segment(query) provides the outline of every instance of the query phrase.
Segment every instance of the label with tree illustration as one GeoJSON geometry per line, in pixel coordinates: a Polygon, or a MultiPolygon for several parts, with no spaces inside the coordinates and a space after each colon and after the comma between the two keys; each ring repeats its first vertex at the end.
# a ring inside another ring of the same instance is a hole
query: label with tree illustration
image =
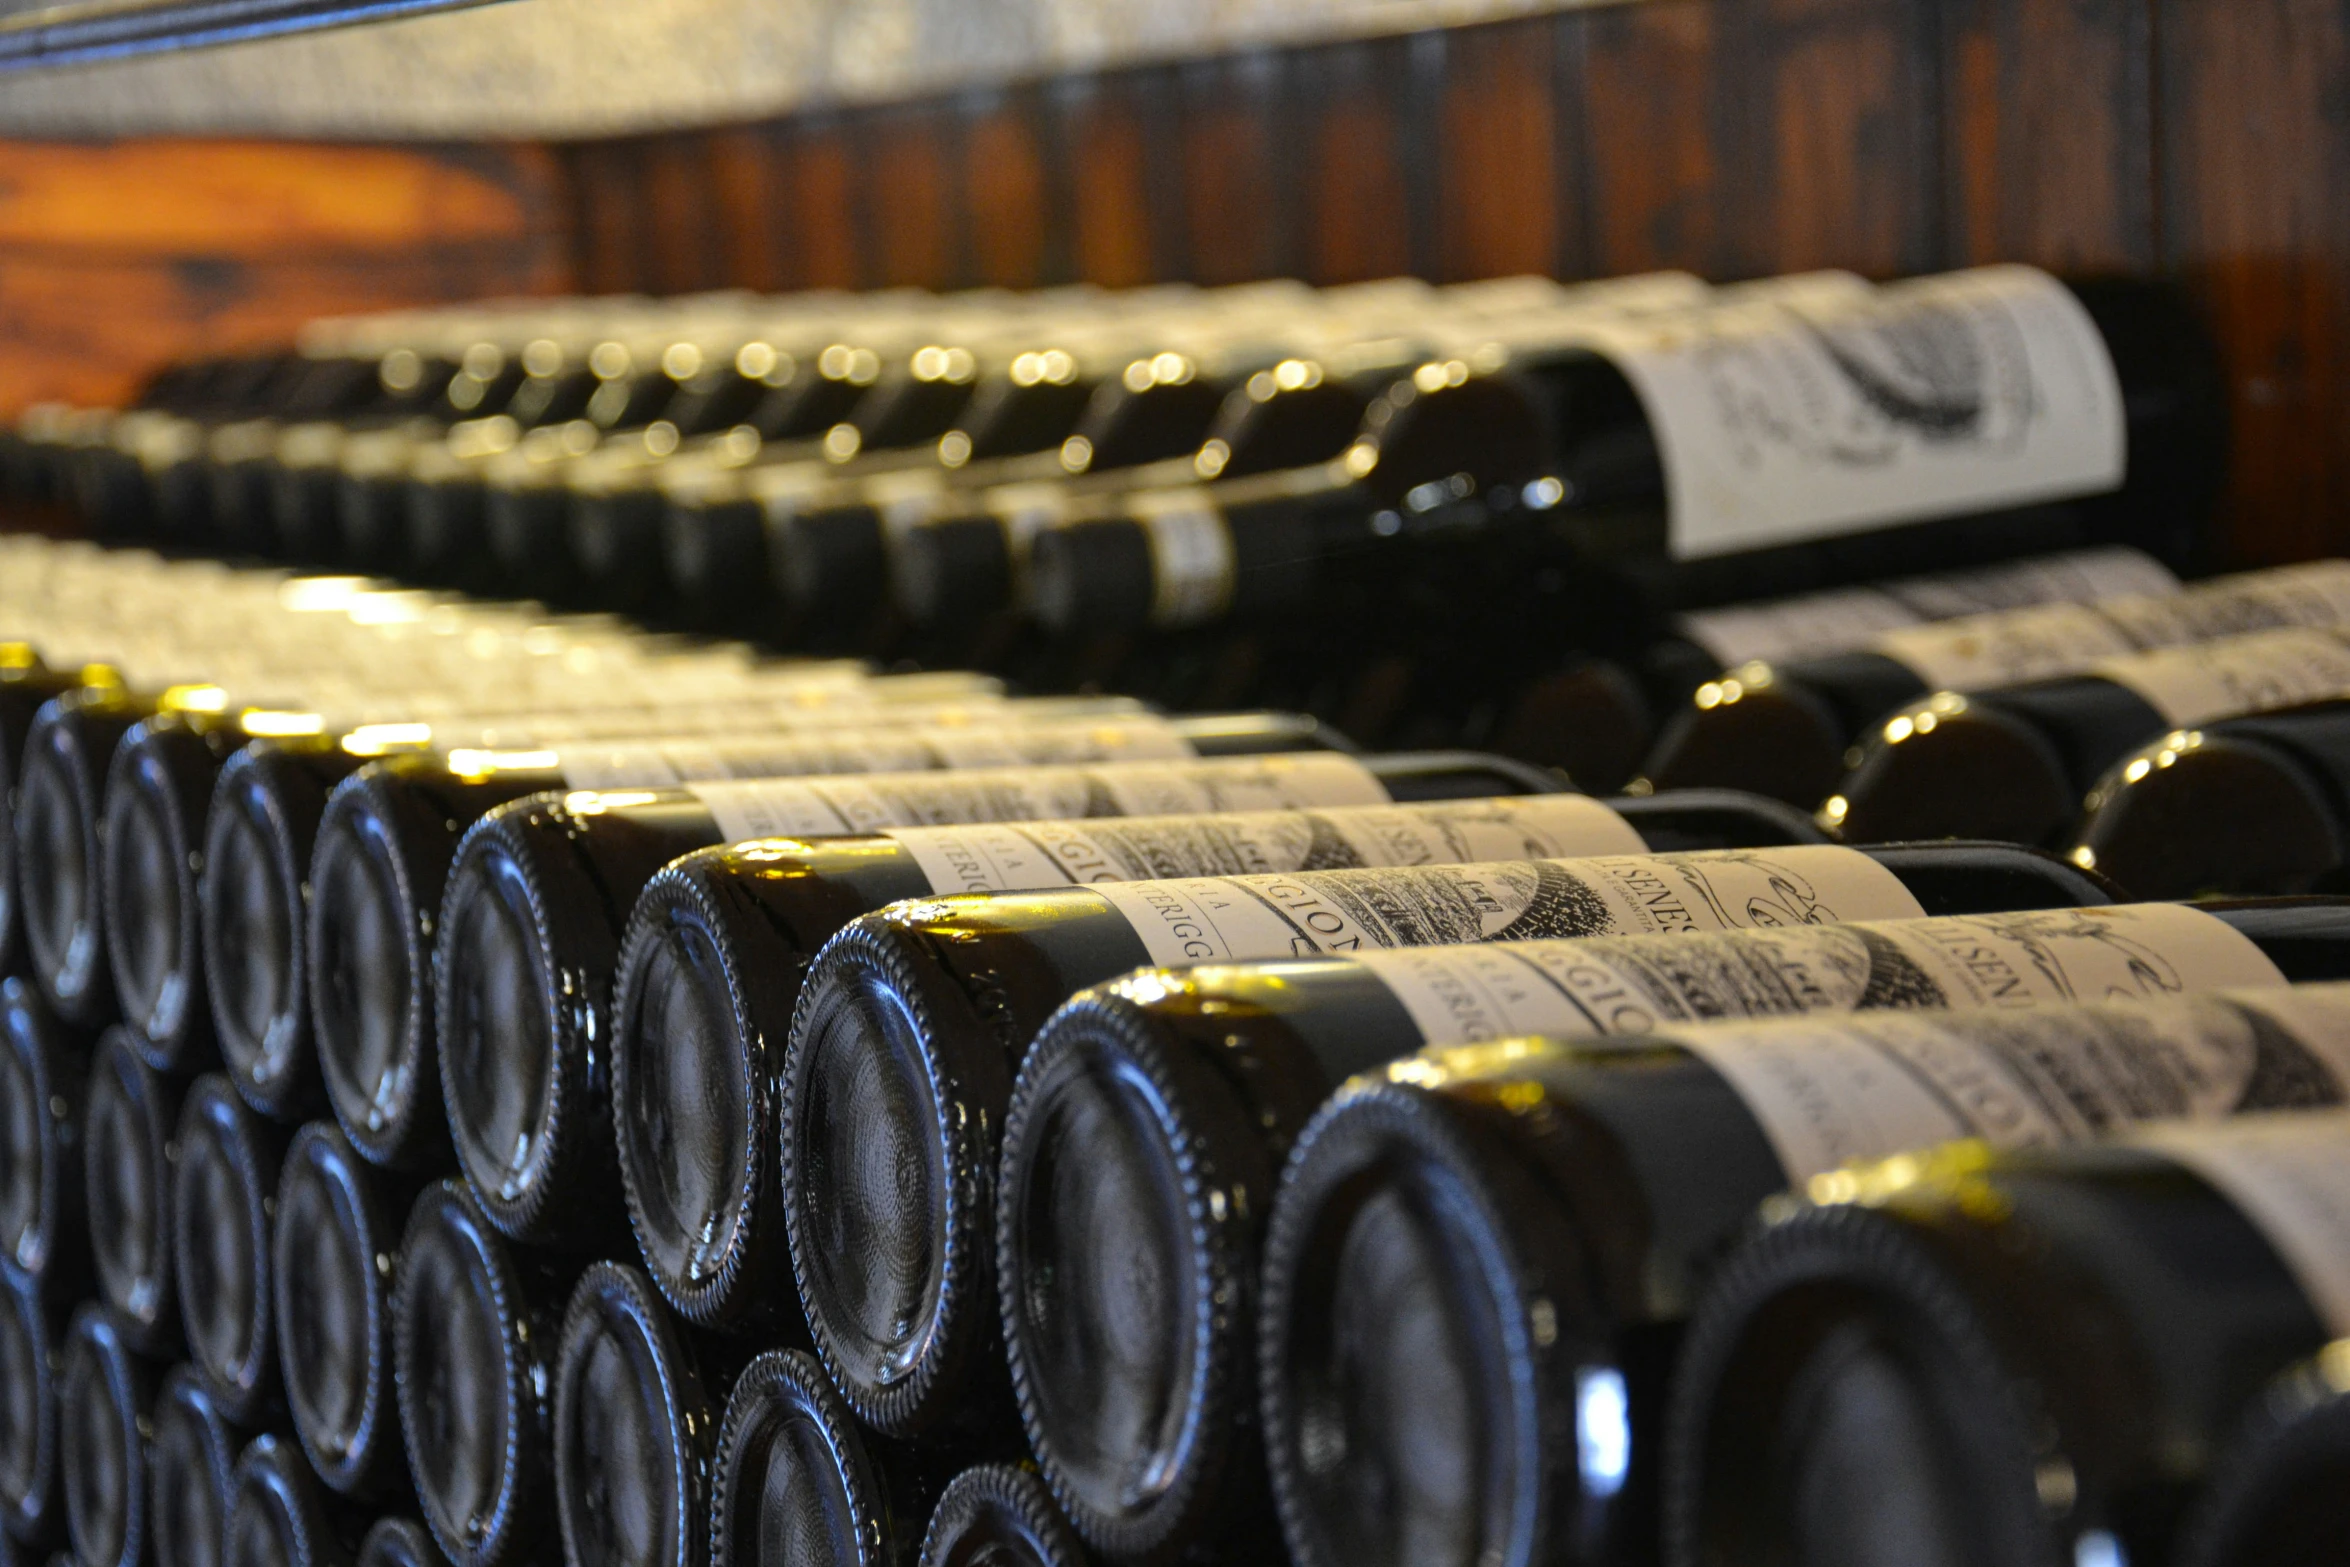
{"type": "MultiPolygon", "coordinates": [[[[838,777],[718,780],[687,786],[712,813],[729,843],[765,837],[858,834],[943,824],[1282,810],[1385,802],[1388,794],[1379,779],[1357,761],[1334,752],[1296,755],[1078,767],[983,769],[838,777]]],[[[940,890],[982,890],[958,886],[940,890]]]]}
{"type": "Polygon", "coordinates": [[[1205,876],[1549,858],[1642,851],[1643,840],[1624,818],[1595,799],[1574,795],[1549,795],[1404,806],[1380,805],[1324,810],[1154,816],[1114,821],[1024,820],[966,827],[917,827],[888,833],[915,858],[937,893],[1035,890],[1061,886],[1205,876]]]}
{"type": "Polygon", "coordinates": [[[2207,995],[2152,1003],[2029,1009],[1990,1008],[1939,1014],[1882,1012],[1674,1030],[1665,1036],[1705,1060],[1738,1091],[1796,1184],[1845,1164],[1962,1138],[1981,1138],[2000,1148],[2054,1145],[2105,1136],[2141,1122],[2166,1118],[2213,1119],[2252,1111],[2339,1105],[2350,1091],[2350,986],[2323,986],[2288,1020],[2262,1010],[2258,993],[2207,995]]]}
{"type": "Polygon", "coordinates": [[[1655,321],[1596,324],[1590,340],[1628,376],[1650,420],[1666,475],[1671,550],[1678,559],[1709,556],[1884,526],[1888,523],[2113,490],[2124,479],[2126,433],[2120,384],[2101,335],[2079,300],[2051,276],[2024,266],[1994,266],[1867,290],[1760,298],[1655,321]]]}
{"type": "Polygon", "coordinates": [[[2350,562],[2329,560],[2214,579],[2176,592],[2100,597],[2093,602],[2053,603],[1890,631],[1871,643],[1872,650],[1906,666],[1931,688],[1970,691],[2082,673],[2109,659],[2267,630],[2350,626],[2350,562]]]}
{"type": "Polygon", "coordinates": [[[678,737],[562,747],[559,763],[568,786],[577,790],[664,787],[705,780],[1004,767],[1189,757],[1191,745],[1164,719],[1142,716],[983,726],[912,725],[886,728],[706,737],[678,737]]]}
{"type": "Polygon", "coordinates": [[[1128,920],[1156,964],[1175,965],[1368,952],[1377,949],[1594,935],[1716,932],[1752,926],[1916,917],[1923,912],[1907,888],[1878,862],[1854,850],[1829,845],[1774,849],[1300,872],[1276,875],[1171,879],[1096,886],[1095,891],[1128,920]]]}
{"type": "Polygon", "coordinates": [[[2176,592],[2178,582],[2166,567],[2138,550],[2110,548],[2071,552],[1873,586],[1832,589],[1769,602],[1693,612],[1680,617],[1676,628],[1728,668],[1751,660],[1782,661],[1869,646],[1884,634],[1929,622],[1942,622],[2048,604],[2084,604],[2122,597],[2176,592]]]}
{"type": "Polygon", "coordinates": [[[2283,985],[2283,976],[2256,944],[2222,920],[2184,905],[2145,904],[1945,917],[1866,925],[1775,922],[1784,927],[1696,934],[1668,943],[1598,938],[1397,953],[1355,953],[1396,996],[1430,1044],[1461,1044],[1522,1035],[1630,1035],[1714,1020],[1873,1010],[1933,1010],[2159,998],[2223,988],[2283,985]]]}

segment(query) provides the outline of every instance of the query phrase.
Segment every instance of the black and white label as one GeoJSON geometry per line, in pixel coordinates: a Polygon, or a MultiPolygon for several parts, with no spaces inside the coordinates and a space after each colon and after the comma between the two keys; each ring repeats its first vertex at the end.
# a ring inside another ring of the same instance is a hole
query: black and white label
{"type": "Polygon", "coordinates": [[[1432,1045],[1474,1043],[1521,1035],[1637,1035],[1688,1023],[1866,1010],[1937,1010],[2155,998],[2224,988],[2281,985],[2284,977],[2254,943],[2223,921],[2183,905],[2148,904],[1908,920],[1897,924],[1775,923],[1785,928],[1693,933],[1671,943],[1594,939],[1355,954],[1385,984],[1432,1045]]]}
{"type": "Polygon", "coordinates": [[[2350,1088],[2350,986],[2331,986],[2301,1006],[2297,1029],[2223,994],[2130,1005],[1973,1010],[1936,1015],[1886,1012],[1675,1030],[1668,1037],[1707,1062],[1735,1088],[1769,1139],[1794,1185],[1849,1164],[1963,1138],[1979,1138],[2001,1148],[2057,1145],[2105,1136],[2137,1123],[2165,1118],[2214,1119],[2256,1111],[2343,1104],[2350,1088]]]}
{"type": "Polygon", "coordinates": [[[2217,579],[2176,592],[2102,597],[2092,603],[2052,604],[1890,631],[1872,643],[1873,650],[1903,664],[1931,688],[1968,691],[2077,675],[2111,658],[2270,629],[2350,626],[2350,562],[2326,561],[2217,579]]]}
{"type": "Polygon", "coordinates": [[[1373,949],[1603,934],[1709,932],[1765,924],[1797,925],[1819,920],[1902,919],[1923,913],[1905,886],[1884,867],[1857,851],[1825,845],[1776,849],[1329,871],[1106,884],[1094,889],[1128,920],[1156,965],[1174,965],[1369,952],[1373,949]]]}
{"type": "Polygon", "coordinates": [[[1709,556],[1941,515],[2114,489],[2124,476],[2126,433],[2119,382],[2098,329],[2075,297],[2044,272],[2000,265],[1873,289],[1751,300],[1649,323],[1595,323],[1590,338],[1632,381],[1657,437],[1670,499],[1670,545],[1677,559],[1709,556]]]}
{"type": "Polygon", "coordinates": [[[2137,1129],[2127,1140],[2162,1154],[2195,1173],[2226,1197],[2266,1238],[2304,1290],[2313,1309],[2333,1335],[2350,1335],[2350,1112],[2324,1111],[2253,1116],[2218,1124],[2169,1123],[2137,1129]]]}
{"type": "Polygon", "coordinates": [[[2337,635],[2311,630],[2283,630],[2159,650],[2100,663],[2089,672],[2131,690],[2175,726],[2190,726],[2223,717],[2267,711],[2350,695],[2350,648],[2337,635]]]}
{"type": "Polygon", "coordinates": [[[1222,513],[1204,489],[1145,491],[1127,501],[1128,515],[1145,530],[1152,564],[1152,623],[1163,628],[1205,623],[1221,615],[1231,606],[1236,570],[1231,540],[1222,513]]]}
{"type": "Polygon", "coordinates": [[[1353,759],[1332,753],[1079,767],[1016,768],[799,779],[744,779],[689,784],[690,791],[713,813],[726,840],[854,834],[964,823],[1279,810],[1372,804],[1388,797],[1378,778],[1353,759]]]}
{"type": "Polygon", "coordinates": [[[1193,754],[1189,743],[1165,720],[1147,716],[1007,725],[940,726],[928,725],[756,735],[677,736],[561,748],[558,764],[569,788],[584,789],[664,787],[705,780],[1003,767],[1182,758],[1193,754]]]}
{"type": "Polygon", "coordinates": [[[1453,802],[1418,806],[1366,805],[1334,809],[1150,816],[1118,821],[1024,820],[1009,824],[904,829],[889,833],[916,860],[937,893],[1009,891],[1174,878],[1638,853],[1646,846],[1620,815],[1587,796],[1555,795],[1453,802]]]}
{"type": "Polygon", "coordinates": [[[1868,646],[1884,634],[1916,625],[2045,604],[2082,604],[2129,596],[2173,593],[2179,584],[2167,568],[2140,551],[2114,548],[2065,553],[1983,569],[1915,578],[1880,586],[1830,590],[1766,603],[1695,612],[1679,618],[1680,633],[1701,645],[1726,668],[1754,660],[1779,662],[1868,646]]]}

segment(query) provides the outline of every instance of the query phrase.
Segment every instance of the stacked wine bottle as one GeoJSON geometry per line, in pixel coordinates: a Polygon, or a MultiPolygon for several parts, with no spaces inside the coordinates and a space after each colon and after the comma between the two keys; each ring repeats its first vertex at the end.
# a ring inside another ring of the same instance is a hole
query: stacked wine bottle
{"type": "Polygon", "coordinates": [[[2222,452],[2215,363],[2191,315],[2158,285],[2000,267],[1884,285],[1827,273],[1714,289],[1694,279],[537,302],[320,323],[289,352],[175,367],[126,410],[35,409],[0,445],[0,1025],[0,1519],[11,1552],[104,1567],[723,1567],[1176,1563],[2329,1562],[2350,1534],[2350,900],[2328,896],[2350,855],[2350,562],[2214,574],[2203,542],[2222,452]]]}

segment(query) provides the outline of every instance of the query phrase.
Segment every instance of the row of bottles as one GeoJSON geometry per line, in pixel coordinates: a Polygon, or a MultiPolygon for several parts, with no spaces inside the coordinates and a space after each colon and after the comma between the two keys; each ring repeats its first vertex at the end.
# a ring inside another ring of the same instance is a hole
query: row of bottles
{"type": "MultiPolygon", "coordinates": [[[[1875,599],[1903,619],[2131,591],[2192,565],[2220,469],[2218,385],[2208,344],[2180,303],[2151,285],[1999,267],[1876,287],[1844,274],[1807,274],[1718,290],[1676,273],[1564,286],[1533,278],[1432,288],[1406,280],[1320,291],[1269,283],[1226,289],[569,301],[321,324],[295,354],[188,366],[160,378],[133,412],[36,411],[0,463],[18,495],[65,499],[106,535],[533,597],[791,648],[987,668],[1035,690],[1111,687],[1177,707],[1309,710],[1368,744],[1496,747],[1615,788],[1686,670],[1641,668],[1639,653],[1703,607],[1959,569],[1959,579],[1875,599]],[[2142,552],[2025,572],[1967,569],[2099,544],[2142,552]]],[[[1833,652],[1883,621],[1795,610],[1771,651],[1833,652]]]]}
{"type": "Polygon", "coordinates": [[[1677,277],[1594,286],[551,304],[332,325],[267,371],[190,367],[129,415],[41,414],[4,454],[20,504],[80,505],[113,546],[0,540],[7,1064],[0,1262],[12,1299],[0,1519],[16,1546],[103,1567],[230,1562],[681,1567],[794,1562],[2322,1561],[2341,1534],[2350,1232],[2350,902],[2191,893],[2305,891],[2324,871],[2287,850],[2238,877],[2238,809],[2293,829],[2242,756],[2321,754],[2339,567],[2182,583],[2215,438],[2194,335],[2155,290],[1999,270],[1876,288],[1832,276],[1712,292],[1677,277]],[[1977,816],[1892,834],[1775,782],[1784,744],[1682,781],[1661,764],[1691,714],[1762,711],[1828,651],[1878,672],[1839,743],[1918,756],[1980,711],[2039,725],[2080,811],[2035,832],[2000,814],[2020,766],[1913,768],[1977,816]],[[408,505],[430,472],[481,588],[545,593],[557,608],[347,575],[356,460],[408,505]],[[729,537],[710,496],[762,487],[735,621],[676,608],[676,541],[729,537]],[[593,516],[662,545],[636,600],[583,591],[593,516]],[[2092,832],[2202,766],[2141,863],[2092,832]],[[925,569],[993,617],[987,649],[905,608],[925,569]],[[1327,390],[1322,456],[1251,457],[1247,410],[1286,430],[1327,390]],[[817,635],[772,585],[799,573],[857,632],[817,635]],[[864,550],[893,602],[882,617],[826,573],[864,550]],[[460,475],[432,467],[498,417],[513,440],[460,475]],[[1141,559],[1143,598],[1053,619],[1141,559]],[[1824,367],[1857,401],[1788,419],[1824,367]],[[1136,456],[1184,407],[1213,434],[1136,456]],[[1662,747],[1627,742],[1683,680],[1662,747]],[[1942,666],[1869,650],[1943,637],[1942,666]],[[1386,497],[1401,452],[1434,477],[1386,497]],[[794,435],[779,408],[831,395],[794,435]]]}

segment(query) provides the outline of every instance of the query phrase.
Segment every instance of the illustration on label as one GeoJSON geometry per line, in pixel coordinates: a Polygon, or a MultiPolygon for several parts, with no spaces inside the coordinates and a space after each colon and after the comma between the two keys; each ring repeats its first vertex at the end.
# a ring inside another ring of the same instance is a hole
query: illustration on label
{"type": "Polygon", "coordinates": [[[716,738],[674,737],[598,746],[564,747],[559,764],[569,787],[579,789],[663,787],[721,779],[1007,767],[1191,756],[1191,745],[1162,719],[1140,717],[1008,725],[927,725],[716,738]]]}
{"type": "Polygon", "coordinates": [[[1067,885],[1336,869],[1566,857],[1639,849],[1643,841],[1622,817],[1588,797],[1563,795],[1472,801],[1414,807],[1382,806],[1327,811],[1140,817],[1112,822],[1027,820],[1011,825],[906,830],[891,834],[917,860],[938,893],[1031,890],[1067,885]]]}
{"type": "Polygon", "coordinates": [[[1630,378],[1656,431],[1667,474],[1672,547],[1683,558],[1728,552],[1915,517],[2111,489],[2123,478],[2125,436],[2119,382],[2098,330],[2076,298],[2043,272],[2003,265],[1870,290],[1749,301],[1652,325],[1599,327],[1592,339],[1630,378]]]}
{"type": "Polygon", "coordinates": [[[1550,861],[1300,872],[1287,875],[1164,880],[1100,886],[1095,890],[1128,920],[1157,964],[1186,964],[1611,933],[1683,933],[1849,919],[1913,917],[1923,912],[1899,880],[1868,856],[1838,847],[1807,847],[1667,856],[1598,857],[1550,861]]]}
{"type": "Polygon", "coordinates": [[[2097,665],[2093,673],[2137,693],[2172,726],[2196,725],[2220,717],[2267,711],[2350,694],[2350,646],[2323,631],[2294,629],[2268,632],[2142,654],[2097,665]]]}
{"type": "Polygon", "coordinates": [[[1123,763],[1097,767],[1015,768],[850,777],[711,781],[689,786],[716,818],[725,840],[848,834],[955,824],[1294,808],[1384,800],[1386,792],[1376,777],[1352,758],[1331,754],[1164,763],[1123,763]]]}
{"type": "Polygon", "coordinates": [[[2350,1023],[2350,992],[2335,997],[2332,1025],[2307,1039],[2226,997],[2200,996],[2160,1004],[1871,1015],[1681,1030],[1669,1036],[1722,1074],[1753,1112],[1795,1183],[1847,1163],[1970,1136],[2007,1148],[2075,1143],[2158,1118],[2212,1119],[2256,1111],[2338,1105],[2345,1099],[2344,1023],[2350,1023]]]}
{"type": "Polygon", "coordinates": [[[2283,977],[2255,945],[2227,924],[2183,905],[2124,905],[1907,920],[1898,923],[1725,931],[1666,943],[1601,938],[1425,952],[1357,954],[1406,1008],[1430,1044],[1470,1043],[1519,1035],[1641,1034],[1674,1024],[1827,1012],[2032,1006],[2055,1002],[2158,999],[2226,987],[2283,985],[2283,977]]]}

